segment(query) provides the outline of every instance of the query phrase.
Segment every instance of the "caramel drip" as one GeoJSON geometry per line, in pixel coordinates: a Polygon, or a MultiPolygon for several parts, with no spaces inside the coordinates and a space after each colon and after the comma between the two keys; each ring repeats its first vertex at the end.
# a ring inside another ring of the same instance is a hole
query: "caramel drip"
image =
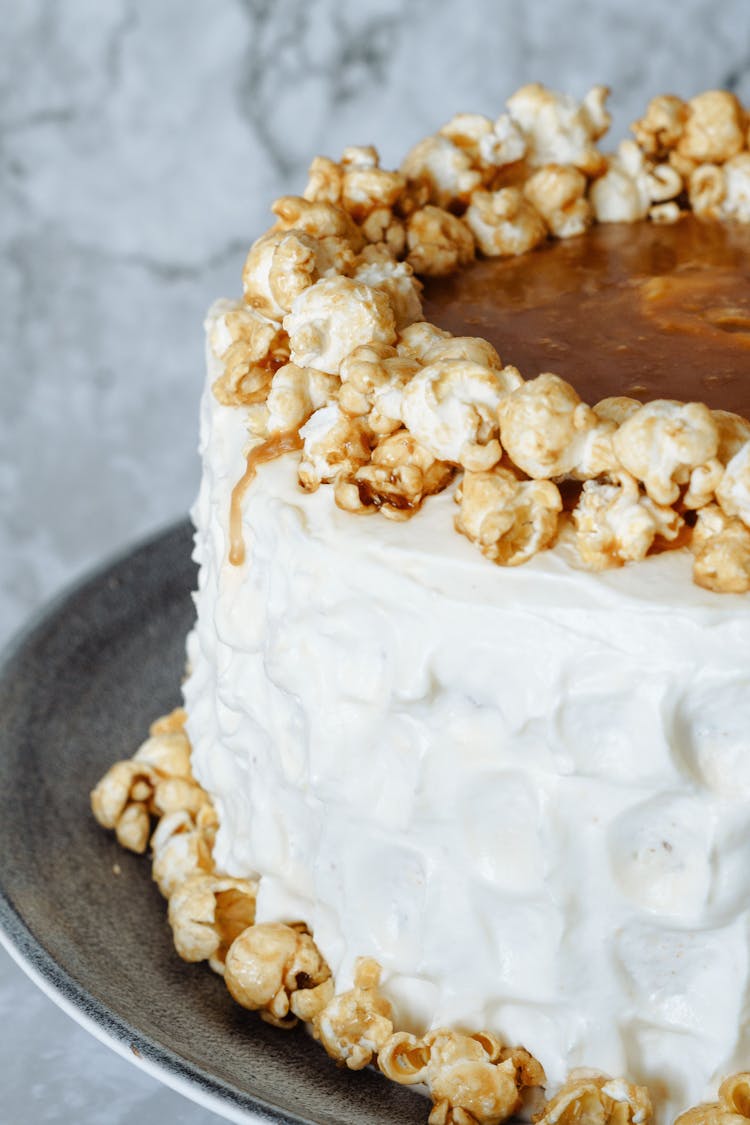
{"type": "Polygon", "coordinates": [[[245,472],[232,490],[230,504],[229,529],[230,548],[228,557],[231,565],[236,566],[242,565],[246,556],[246,551],[242,528],[242,502],[247,489],[255,477],[258,466],[303,447],[303,441],[298,432],[279,432],[251,449],[247,455],[245,472]]]}

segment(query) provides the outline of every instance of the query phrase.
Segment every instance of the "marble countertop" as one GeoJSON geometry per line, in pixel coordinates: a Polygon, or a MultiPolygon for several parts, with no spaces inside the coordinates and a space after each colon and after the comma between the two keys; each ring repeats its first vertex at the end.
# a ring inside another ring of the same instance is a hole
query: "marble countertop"
{"type": "MultiPolygon", "coordinates": [[[[688,94],[719,85],[750,97],[750,6],[740,0],[685,0],[678,6],[615,0],[364,0],[352,5],[335,0],[238,0],[182,2],[0,0],[3,30],[0,46],[0,336],[4,351],[0,396],[0,638],[4,640],[55,591],[93,564],[185,512],[197,487],[197,409],[202,377],[202,316],[214,296],[237,293],[244,252],[268,222],[268,204],[275,195],[302,187],[307,162],[318,151],[335,156],[348,143],[376,143],[387,165],[459,109],[496,114],[519,83],[536,80],[580,96],[594,82],[613,86],[614,138],[618,139],[654,92],[688,94]]],[[[14,1125],[122,1125],[135,1117],[145,1125],[189,1125],[219,1120],[115,1056],[55,1008],[0,950],[0,1119],[14,1125]]]]}

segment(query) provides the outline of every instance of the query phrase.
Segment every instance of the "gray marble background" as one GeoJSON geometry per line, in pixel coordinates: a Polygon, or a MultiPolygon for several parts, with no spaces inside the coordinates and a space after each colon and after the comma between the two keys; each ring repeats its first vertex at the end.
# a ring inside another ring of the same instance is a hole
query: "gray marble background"
{"type": "MultiPolygon", "coordinates": [[[[202,377],[202,314],[215,295],[236,293],[245,249],[268,223],[268,202],[280,192],[301,190],[308,161],[318,151],[337,157],[344,144],[376,142],[386,163],[396,163],[409,145],[460,109],[496,114],[517,84],[535,79],[578,95],[595,82],[613,86],[614,137],[622,136],[651,94],[727,86],[750,99],[750,4],[745,0],[684,0],[678,5],[636,0],[237,0],[0,0],[0,480],[0,641],[61,586],[96,562],[186,511],[197,485],[197,407],[202,377]]],[[[196,1125],[217,1120],[110,1053],[56,1010],[0,951],[0,1125],[123,1125],[136,1117],[142,1125],[196,1125]]]]}

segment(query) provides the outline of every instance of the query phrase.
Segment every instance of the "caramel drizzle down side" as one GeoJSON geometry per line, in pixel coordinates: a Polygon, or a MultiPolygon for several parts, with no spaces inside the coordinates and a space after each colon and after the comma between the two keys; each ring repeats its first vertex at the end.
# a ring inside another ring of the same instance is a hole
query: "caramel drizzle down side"
{"type": "Polygon", "coordinates": [[[254,479],[259,465],[275,459],[289,452],[300,450],[304,445],[298,431],[278,433],[250,449],[247,455],[245,472],[232,490],[230,503],[229,530],[230,549],[228,558],[231,565],[240,566],[245,562],[246,550],[242,527],[242,502],[247,489],[254,479]]]}

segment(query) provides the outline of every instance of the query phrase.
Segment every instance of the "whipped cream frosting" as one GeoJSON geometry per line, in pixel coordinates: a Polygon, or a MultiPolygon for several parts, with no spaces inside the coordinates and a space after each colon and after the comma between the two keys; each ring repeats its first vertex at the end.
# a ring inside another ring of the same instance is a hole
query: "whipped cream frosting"
{"type": "Polygon", "coordinates": [[[714,1093],[717,1078],[749,1065],[750,1034],[750,597],[707,592],[691,582],[691,555],[678,549],[599,575],[582,571],[565,541],[517,568],[496,568],[453,530],[453,488],[433,498],[407,524],[339,512],[329,486],[307,495],[297,485],[297,453],[262,466],[242,502],[246,560],[240,567],[228,564],[230,493],[244,471],[249,432],[244,408],[220,406],[209,390],[221,369],[211,354],[202,411],[203,480],[193,514],[200,571],[185,693],[195,775],[215,801],[221,823],[215,851],[218,868],[236,876],[261,875],[258,921],[305,921],[332,969],[339,991],[350,986],[355,958],[372,955],[381,965],[397,1028],[419,1032],[438,1026],[488,1030],[531,1051],[545,1066],[551,1093],[575,1066],[596,1068],[649,1085],[659,1122],[714,1093]]]}

